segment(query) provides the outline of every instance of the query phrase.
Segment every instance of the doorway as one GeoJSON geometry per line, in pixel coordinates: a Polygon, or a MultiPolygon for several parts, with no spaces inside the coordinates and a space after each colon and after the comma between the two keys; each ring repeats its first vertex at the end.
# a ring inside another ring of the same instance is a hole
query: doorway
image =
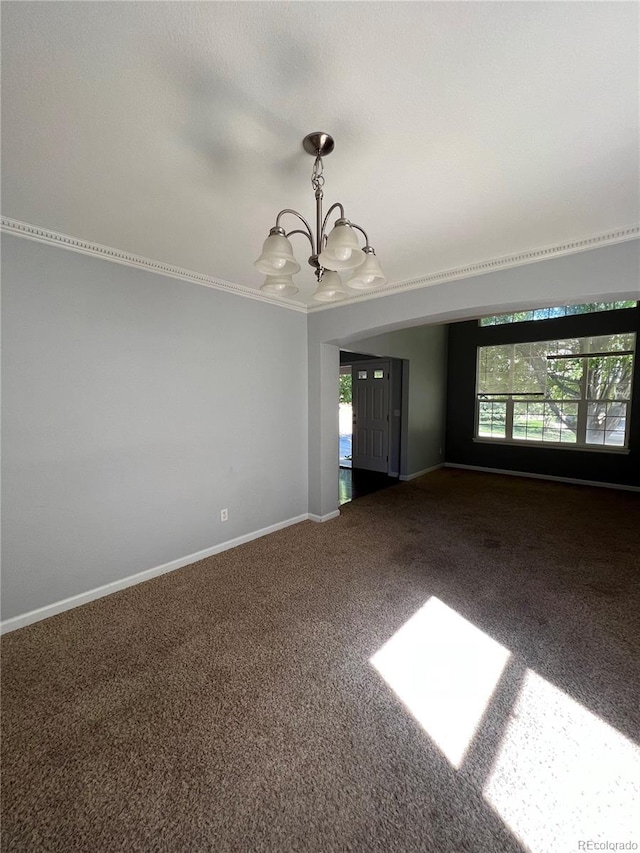
{"type": "Polygon", "coordinates": [[[356,353],[340,352],[339,439],[339,505],[398,483],[399,424],[392,424],[390,406],[400,392],[398,381],[402,371],[393,370],[395,359],[384,359],[356,353]],[[393,379],[396,386],[392,391],[393,379]]]}

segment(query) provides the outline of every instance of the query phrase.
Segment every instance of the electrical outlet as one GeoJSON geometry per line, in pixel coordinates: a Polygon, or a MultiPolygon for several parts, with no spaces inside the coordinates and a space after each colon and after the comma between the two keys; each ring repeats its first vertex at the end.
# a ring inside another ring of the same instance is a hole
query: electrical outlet
{"type": "Polygon", "coordinates": [[[225,522],[228,521],[228,510],[229,509],[225,508],[220,511],[220,518],[221,522],[225,522]]]}

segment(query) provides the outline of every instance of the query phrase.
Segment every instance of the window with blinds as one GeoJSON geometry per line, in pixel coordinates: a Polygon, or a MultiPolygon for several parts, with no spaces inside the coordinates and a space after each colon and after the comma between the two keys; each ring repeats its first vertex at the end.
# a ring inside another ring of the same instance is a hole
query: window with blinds
{"type": "Polygon", "coordinates": [[[628,430],[636,339],[634,332],[601,336],[482,347],[478,348],[477,372],[476,439],[596,448],[623,449],[628,446],[628,430]]]}

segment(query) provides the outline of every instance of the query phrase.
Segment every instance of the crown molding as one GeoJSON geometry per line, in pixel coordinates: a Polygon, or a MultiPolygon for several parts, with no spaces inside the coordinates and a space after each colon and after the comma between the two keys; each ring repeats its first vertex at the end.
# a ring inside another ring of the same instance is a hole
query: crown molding
{"type": "Polygon", "coordinates": [[[632,225],[587,238],[532,250],[512,255],[487,260],[466,266],[443,271],[384,286],[374,291],[357,294],[339,302],[308,307],[308,312],[314,312],[337,308],[345,305],[418,289],[452,280],[471,277],[507,268],[529,264],[539,261],[636,239],[640,238],[640,225],[632,225]]]}
{"type": "Polygon", "coordinates": [[[82,240],[57,232],[6,217],[0,217],[0,231],[117,263],[224,291],[302,313],[310,313],[338,308],[350,304],[423,288],[453,280],[475,276],[511,267],[530,264],[539,261],[640,238],[640,225],[634,225],[613,230],[587,238],[532,250],[512,255],[487,260],[466,266],[438,272],[385,286],[375,291],[356,294],[338,302],[311,306],[289,299],[269,295],[250,287],[226,281],[103,245],[82,240]]]}
{"type": "Polygon", "coordinates": [[[43,243],[53,245],[86,255],[100,258],[131,267],[194,283],[215,289],[225,291],[280,307],[305,313],[307,309],[304,304],[279,297],[271,296],[253,288],[218,279],[213,277],[99,244],[83,240],[3,216],[0,220],[0,231],[43,243]]]}

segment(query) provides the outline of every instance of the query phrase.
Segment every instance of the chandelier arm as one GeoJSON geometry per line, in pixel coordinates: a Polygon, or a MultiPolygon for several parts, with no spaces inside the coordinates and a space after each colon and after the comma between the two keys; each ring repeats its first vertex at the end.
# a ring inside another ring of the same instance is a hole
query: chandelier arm
{"type": "Polygon", "coordinates": [[[328,210],[323,222],[322,227],[322,235],[324,235],[325,230],[327,222],[332,211],[339,207],[340,211],[340,218],[345,218],[344,208],[342,204],[338,202],[333,204],[328,210]]]}
{"type": "Polygon", "coordinates": [[[285,234],[288,239],[291,235],[299,233],[302,234],[308,238],[311,244],[312,252],[315,251],[313,241],[311,234],[304,230],[300,229],[296,229],[285,234]]]}
{"type": "Polygon", "coordinates": [[[302,221],[306,228],[309,236],[313,241],[313,234],[310,226],[308,222],[301,214],[296,211],[292,209],[282,209],[278,214],[276,218],[276,227],[280,227],[279,223],[280,219],[284,214],[289,213],[295,215],[298,219],[302,221]]]}
{"type": "Polygon", "coordinates": [[[364,235],[366,244],[364,248],[369,248],[369,243],[368,236],[362,227],[354,223],[351,223],[351,227],[359,231],[364,235]]]}

